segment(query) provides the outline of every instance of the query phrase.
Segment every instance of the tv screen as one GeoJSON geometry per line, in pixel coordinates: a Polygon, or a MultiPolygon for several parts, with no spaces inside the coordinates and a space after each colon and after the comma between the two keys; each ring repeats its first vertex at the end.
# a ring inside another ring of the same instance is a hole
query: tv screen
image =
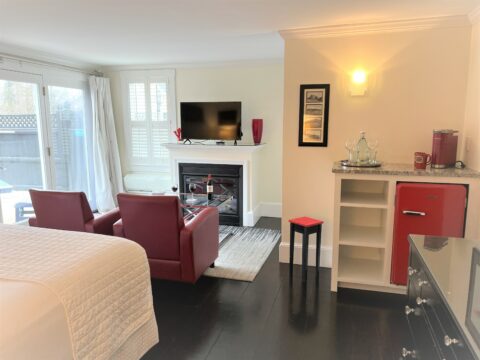
{"type": "Polygon", "coordinates": [[[241,102],[182,102],[180,105],[180,114],[182,134],[183,139],[220,140],[241,140],[241,102]]]}

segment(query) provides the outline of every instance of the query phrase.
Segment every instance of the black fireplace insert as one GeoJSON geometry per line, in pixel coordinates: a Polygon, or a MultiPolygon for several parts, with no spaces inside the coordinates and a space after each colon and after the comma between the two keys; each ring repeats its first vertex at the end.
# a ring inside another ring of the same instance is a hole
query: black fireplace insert
{"type": "Polygon", "coordinates": [[[189,183],[195,183],[195,193],[206,193],[207,176],[211,173],[213,180],[213,190],[214,194],[220,194],[232,196],[233,200],[229,202],[229,206],[220,208],[219,211],[221,225],[230,225],[243,226],[242,183],[242,165],[210,164],[188,163],[179,163],[179,185],[181,193],[189,193],[189,183]]]}

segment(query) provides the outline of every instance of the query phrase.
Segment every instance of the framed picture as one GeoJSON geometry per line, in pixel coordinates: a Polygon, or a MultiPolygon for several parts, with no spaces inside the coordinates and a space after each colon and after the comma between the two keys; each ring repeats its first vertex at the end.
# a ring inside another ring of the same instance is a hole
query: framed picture
{"type": "Polygon", "coordinates": [[[299,123],[299,146],[314,146],[327,147],[328,141],[328,124],[329,108],[330,86],[329,84],[319,84],[315,85],[300,85],[300,100],[299,123]]]}
{"type": "Polygon", "coordinates": [[[468,300],[466,321],[466,325],[469,330],[471,335],[474,339],[478,346],[480,346],[480,248],[474,248],[473,250],[472,259],[469,290],[468,300]]]}

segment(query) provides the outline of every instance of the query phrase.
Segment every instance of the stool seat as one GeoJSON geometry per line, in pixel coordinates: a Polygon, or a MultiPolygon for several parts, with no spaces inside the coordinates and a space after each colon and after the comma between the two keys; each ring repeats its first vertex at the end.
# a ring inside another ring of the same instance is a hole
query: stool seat
{"type": "Polygon", "coordinates": [[[310,227],[319,225],[323,224],[323,221],[308,217],[297,217],[299,218],[290,219],[289,222],[293,224],[305,227],[310,227]]]}

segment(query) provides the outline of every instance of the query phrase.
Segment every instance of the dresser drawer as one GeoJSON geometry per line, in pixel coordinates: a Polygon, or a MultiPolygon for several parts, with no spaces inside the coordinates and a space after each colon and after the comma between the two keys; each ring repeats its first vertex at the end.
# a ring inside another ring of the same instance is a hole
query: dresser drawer
{"type": "Polygon", "coordinates": [[[421,296],[420,288],[418,285],[418,279],[424,277],[424,271],[421,262],[416,254],[413,251],[410,255],[409,265],[408,272],[408,286],[407,290],[408,296],[408,303],[411,307],[415,306],[417,297],[421,296]]]}
{"type": "Polygon", "coordinates": [[[442,359],[442,356],[437,343],[435,342],[434,337],[429,327],[424,314],[420,307],[415,311],[407,315],[406,316],[413,343],[413,347],[415,354],[412,358],[425,360],[442,359]]]}
{"type": "Polygon", "coordinates": [[[421,295],[422,307],[427,320],[439,344],[440,349],[445,359],[450,360],[465,360],[474,359],[467,347],[465,341],[449,311],[445,305],[442,299],[434,287],[431,278],[427,277],[426,283],[421,286],[421,295]]]}

